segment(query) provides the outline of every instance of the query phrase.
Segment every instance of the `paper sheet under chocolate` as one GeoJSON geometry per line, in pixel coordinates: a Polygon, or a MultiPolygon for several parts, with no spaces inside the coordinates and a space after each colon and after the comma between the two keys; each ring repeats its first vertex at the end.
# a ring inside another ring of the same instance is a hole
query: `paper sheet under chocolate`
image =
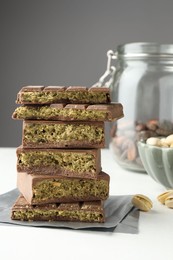
{"type": "Polygon", "coordinates": [[[132,206],[131,201],[132,196],[130,195],[114,196],[110,196],[108,200],[105,203],[105,207],[106,223],[92,223],[70,222],[39,222],[33,221],[35,222],[15,221],[11,220],[11,209],[19,194],[18,190],[16,189],[11,191],[4,194],[0,195],[0,225],[13,225],[30,226],[34,227],[57,228],[65,228],[86,230],[97,231],[108,232],[112,232],[129,233],[134,234],[138,233],[138,229],[139,211],[132,206]]]}

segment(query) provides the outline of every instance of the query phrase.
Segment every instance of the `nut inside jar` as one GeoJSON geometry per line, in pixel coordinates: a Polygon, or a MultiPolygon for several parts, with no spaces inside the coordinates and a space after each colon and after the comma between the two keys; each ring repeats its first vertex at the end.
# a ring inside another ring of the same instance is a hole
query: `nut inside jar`
{"type": "Polygon", "coordinates": [[[134,170],[142,172],[146,172],[142,164],[139,154],[137,146],[137,141],[143,141],[145,142],[148,138],[153,137],[166,137],[173,134],[173,123],[167,120],[160,121],[155,119],[148,120],[147,122],[138,121],[134,122],[127,120],[123,119],[116,123],[116,125],[113,125],[111,131],[111,138],[112,138],[110,146],[115,156],[116,161],[123,167],[130,170],[134,170]]]}

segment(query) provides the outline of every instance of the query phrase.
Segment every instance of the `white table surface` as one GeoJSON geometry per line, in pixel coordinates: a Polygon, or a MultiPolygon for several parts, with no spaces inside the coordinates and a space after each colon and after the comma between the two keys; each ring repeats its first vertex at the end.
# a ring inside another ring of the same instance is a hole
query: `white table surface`
{"type": "MultiPolygon", "coordinates": [[[[101,259],[112,260],[139,259],[166,260],[173,259],[172,251],[173,231],[173,209],[169,209],[162,205],[157,200],[157,196],[165,190],[161,185],[156,183],[146,174],[132,172],[124,170],[117,165],[113,158],[113,156],[108,149],[102,150],[102,169],[109,174],[111,178],[110,187],[110,195],[123,195],[141,193],[150,197],[153,201],[153,209],[147,213],[140,212],[139,229],[139,234],[110,233],[102,232],[80,231],[60,229],[39,228],[18,226],[0,226],[0,259],[4,260],[8,259],[37,260],[65,259],[70,260],[101,259]]],[[[0,195],[16,187],[16,159],[15,148],[0,148],[0,195]]]]}

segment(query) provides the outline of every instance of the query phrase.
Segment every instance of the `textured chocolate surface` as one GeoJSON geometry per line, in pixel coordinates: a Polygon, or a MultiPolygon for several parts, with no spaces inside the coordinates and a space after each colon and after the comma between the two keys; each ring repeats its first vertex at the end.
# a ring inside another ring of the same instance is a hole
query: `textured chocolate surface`
{"type": "Polygon", "coordinates": [[[90,122],[64,121],[66,122],[60,121],[42,121],[34,120],[36,121],[27,120],[29,121],[24,121],[23,126],[23,132],[22,143],[23,147],[28,148],[103,148],[105,144],[104,127],[104,122],[90,122]]]}
{"type": "Polygon", "coordinates": [[[82,149],[84,150],[78,149],[32,149],[28,148],[26,149],[22,147],[18,147],[16,151],[17,155],[17,172],[26,172],[30,174],[32,173],[39,174],[47,174],[60,175],[72,177],[77,177],[90,178],[95,179],[101,170],[101,156],[100,149],[82,149]]]}
{"type": "Polygon", "coordinates": [[[87,88],[83,86],[71,86],[67,87],[63,86],[46,86],[48,87],[40,86],[26,86],[21,89],[17,95],[17,98],[16,103],[21,104],[39,104],[64,103],[83,103],[94,104],[101,103],[110,103],[110,89],[105,87],[93,87],[87,88]]]}
{"type": "Polygon", "coordinates": [[[65,202],[84,201],[106,200],[109,195],[109,184],[110,178],[108,174],[102,172],[98,175],[97,179],[92,179],[74,178],[70,178],[62,176],[54,175],[41,175],[27,174],[26,172],[22,172],[17,174],[17,186],[19,190],[23,195],[27,201],[29,203],[33,205],[49,203],[65,202]]]}
{"type": "Polygon", "coordinates": [[[35,206],[28,204],[28,203],[22,195],[17,199],[17,200],[13,206],[12,209],[11,217],[13,220],[32,221],[66,221],[93,222],[97,222],[102,223],[105,221],[103,203],[102,201],[79,202],[65,203],[56,203],[40,205],[35,205],[35,206]]]}
{"type": "Polygon", "coordinates": [[[26,119],[47,120],[61,120],[66,121],[75,120],[79,121],[83,120],[92,121],[113,121],[118,120],[118,119],[123,117],[123,106],[119,103],[111,103],[109,104],[97,104],[93,105],[81,104],[62,104],[40,105],[42,106],[34,105],[27,105],[18,107],[14,112],[12,116],[13,119],[26,119]]]}

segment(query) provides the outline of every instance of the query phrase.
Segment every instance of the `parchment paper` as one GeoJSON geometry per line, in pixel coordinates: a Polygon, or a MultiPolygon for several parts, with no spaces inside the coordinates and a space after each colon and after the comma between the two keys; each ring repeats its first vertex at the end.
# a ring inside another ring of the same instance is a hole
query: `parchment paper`
{"type": "Polygon", "coordinates": [[[44,221],[31,221],[33,222],[11,220],[11,209],[16,200],[19,195],[19,190],[15,189],[4,194],[0,195],[0,225],[18,225],[34,227],[58,228],[83,229],[92,230],[90,231],[114,232],[129,233],[134,234],[138,233],[138,228],[139,212],[131,203],[132,195],[110,196],[105,202],[105,209],[106,223],[90,223],[74,222],[54,221],[50,222],[44,221]]]}

